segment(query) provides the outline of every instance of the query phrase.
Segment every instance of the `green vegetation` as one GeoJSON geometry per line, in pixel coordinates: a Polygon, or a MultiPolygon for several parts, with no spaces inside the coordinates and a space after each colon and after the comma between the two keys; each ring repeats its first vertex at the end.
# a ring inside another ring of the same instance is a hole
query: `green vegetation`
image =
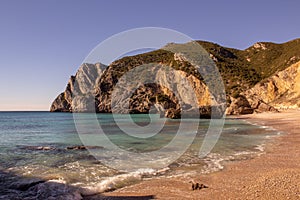
{"type": "Polygon", "coordinates": [[[260,74],[262,78],[266,78],[272,75],[277,72],[285,69],[292,64],[297,63],[300,59],[300,39],[296,39],[282,44],[278,44],[266,42],[256,43],[264,46],[264,49],[260,48],[256,48],[253,46],[241,52],[241,56],[248,56],[250,59],[250,66],[254,69],[260,74]]]}

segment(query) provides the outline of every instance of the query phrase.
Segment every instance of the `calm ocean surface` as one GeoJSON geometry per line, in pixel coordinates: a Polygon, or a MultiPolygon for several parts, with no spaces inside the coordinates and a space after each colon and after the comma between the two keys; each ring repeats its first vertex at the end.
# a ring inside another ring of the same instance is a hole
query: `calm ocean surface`
{"type": "MultiPolygon", "coordinates": [[[[97,146],[97,142],[91,143],[93,152],[97,154],[97,159],[86,150],[78,149],[72,149],[72,147],[83,145],[81,140],[76,130],[72,113],[27,112],[0,112],[0,167],[1,171],[10,172],[19,176],[34,177],[42,178],[47,180],[54,179],[63,180],[69,184],[87,188],[105,181],[104,188],[109,185],[107,180],[112,180],[116,183],[118,177],[121,177],[116,187],[121,187],[127,184],[138,181],[141,177],[162,176],[172,176],[187,173],[207,173],[223,168],[223,162],[229,162],[235,160],[251,158],[262,152],[264,144],[273,136],[278,135],[275,131],[266,127],[260,127],[252,125],[241,120],[226,119],[222,134],[212,152],[204,158],[200,159],[198,155],[199,148],[204,137],[209,124],[209,120],[197,120],[199,123],[198,133],[195,141],[186,152],[177,160],[168,165],[163,169],[155,169],[155,162],[166,158],[153,158],[153,165],[146,168],[137,169],[125,171],[116,170],[111,166],[104,165],[105,161],[111,161],[116,164],[121,163],[126,157],[118,156],[114,156],[116,152],[112,152],[101,145],[97,146]]],[[[111,114],[96,114],[97,120],[102,124],[106,134],[111,141],[119,146],[124,150],[136,152],[149,152],[159,149],[168,143],[174,136],[178,127],[180,120],[173,120],[167,119],[165,125],[160,134],[149,139],[139,139],[129,138],[115,125],[111,114]]],[[[134,115],[133,117],[135,122],[140,125],[147,125],[149,122],[149,115],[134,115]]],[[[80,135],[90,141],[95,141],[96,134],[91,129],[86,135],[80,135]]],[[[90,114],[83,114],[82,117],[86,124],[90,123],[90,114]]],[[[172,155],[173,151],[170,149],[165,153],[172,155]]],[[[127,123],[125,118],[123,124],[127,123]]],[[[158,121],[163,119],[157,118],[158,121]]]]}

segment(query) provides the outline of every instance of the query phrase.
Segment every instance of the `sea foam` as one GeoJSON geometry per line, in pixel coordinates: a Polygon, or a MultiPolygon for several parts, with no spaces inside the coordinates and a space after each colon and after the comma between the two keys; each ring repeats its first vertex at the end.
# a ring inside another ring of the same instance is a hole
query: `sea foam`
{"type": "Polygon", "coordinates": [[[144,176],[151,176],[155,175],[159,172],[153,169],[148,168],[146,169],[140,169],[134,172],[127,173],[125,174],[121,174],[114,176],[105,178],[104,180],[94,186],[91,186],[83,187],[81,193],[84,195],[92,195],[105,192],[110,191],[127,186],[138,182],[141,181],[144,176]]]}

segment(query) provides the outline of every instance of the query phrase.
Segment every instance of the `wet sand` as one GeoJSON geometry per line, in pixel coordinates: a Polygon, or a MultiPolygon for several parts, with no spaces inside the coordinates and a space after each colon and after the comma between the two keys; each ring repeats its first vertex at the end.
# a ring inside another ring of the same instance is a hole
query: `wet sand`
{"type": "MultiPolygon", "coordinates": [[[[147,180],[135,185],[130,186],[111,192],[106,193],[101,195],[101,199],[119,199],[126,197],[125,199],[269,199],[300,199],[300,111],[283,111],[280,113],[266,113],[232,117],[242,120],[247,120],[248,122],[271,127],[281,132],[280,136],[272,139],[272,141],[265,146],[265,151],[261,155],[249,160],[245,160],[226,163],[224,170],[205,175],[201,174],[194,176],[157,179],[147,180]],[[192,191],[190,180],[192,179],[209,187],[196,191],[192,191]]],[[[95,199],[91,197],[88,199],[95,199]]]]}

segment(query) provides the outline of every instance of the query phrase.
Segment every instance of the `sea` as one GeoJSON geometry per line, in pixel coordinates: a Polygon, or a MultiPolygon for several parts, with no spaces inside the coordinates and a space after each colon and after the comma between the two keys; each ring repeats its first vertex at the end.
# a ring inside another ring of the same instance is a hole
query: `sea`
{"type": "Polygon", "coordinates": [[[115,121],[115,116],[111,114],[92,114],[84,113],[80,115],[80,120],[71,113],[27,112],[0,112],[0,178],[3,185],[19,185],[15,182],[22,181],[23,177],[36,178],[44,180],[57,180],[66,184],[82,188],[88,193],[100,193],[134,184],[145,179],[159,178],[211,173],[223,169],[226,163],[255,157],[264,153],[264,146],[280,133],[272,128],[251,124],[245,121],[226,117],[221,133],[211,151],[206,156],[199,156],[199,151],[207,133],[211,121],[207,119],[185,119],[187,123],[198,124],[195,134],[194,126],[186,126],[181,135],[176,138],[176,146],[165,148],[175,137],[182,122],[180,119],[167,119],[151,114],[142,114],[126,115],[117,115],[119,123],[115,121]],[[132,126],[133,121],[136,126],[135,136],[128,136],[128,130],[120,128],[120,120],[123,127],[132,126]],[[145,129],[149,123],[164,124],[161,130],[145,129]],[[188,135],[194,132],[194,140],[187,141],[188,135]],[[89,128],[89,124],[95,124],[95,119],[98,124],[95,128],[89,128]],[[19,178],[1,178],[9,174],[19,178]],[[130,158],[125,152],[133,153],[134,159],[130,158]],[[180,151],[189,142],[184,152],[180,151]],[[96,127],[101,128],[102,134],[100,134],[96,127]],[[162,153],[152,153],[162,149],[162,153]],[[85,124],[87,128],[82,130],[85,124]],[[142,127],[140,132],[138,127],[142,127]],[[114,147],[110,147],[113,143],[114,147]]]}

